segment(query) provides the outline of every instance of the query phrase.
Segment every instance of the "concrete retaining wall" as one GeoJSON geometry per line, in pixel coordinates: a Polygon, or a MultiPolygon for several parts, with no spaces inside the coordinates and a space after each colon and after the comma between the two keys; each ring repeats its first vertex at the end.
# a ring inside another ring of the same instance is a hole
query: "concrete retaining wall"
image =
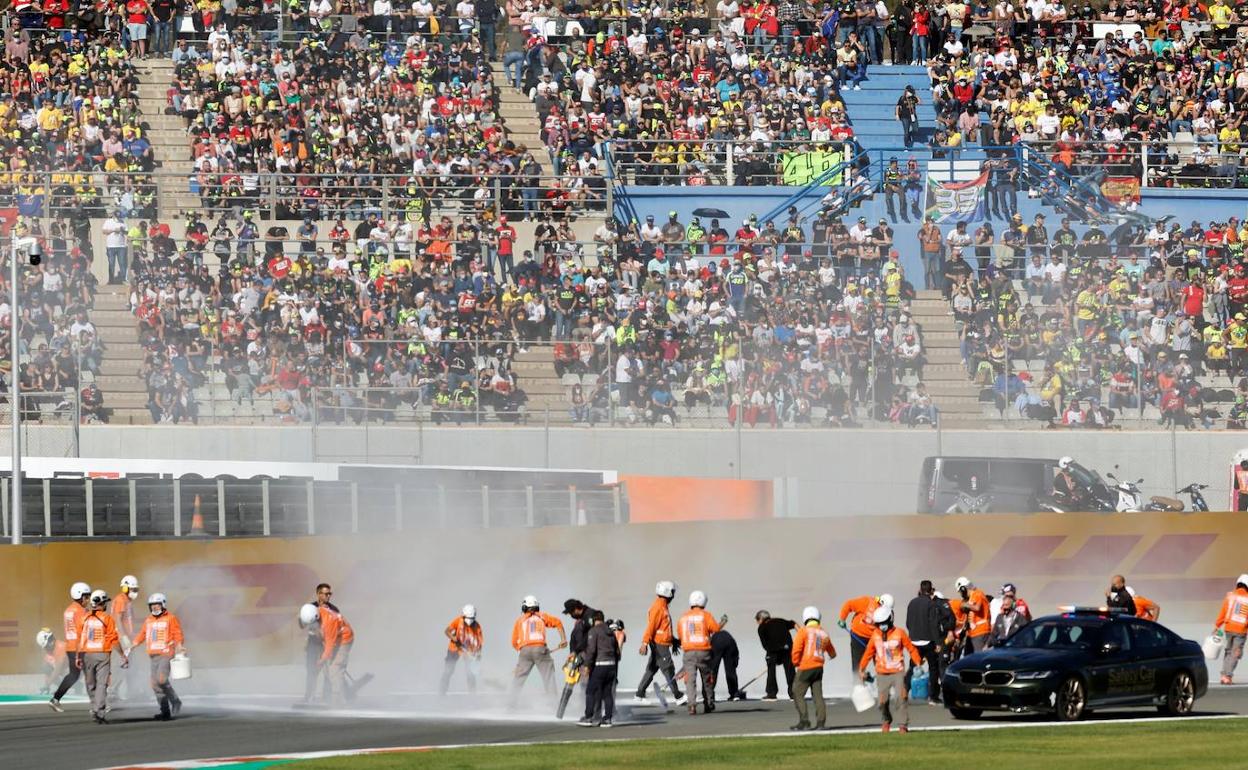
{"type": "Polygon", "coordinates": [[[572,467],[642,474],[731,478],[792,479],[789,510],[800,516],[816,516],[914,512],[921,459],[930,455],[1022,456],[1053,457],[1072,455],[1085,465],[1105,471],[1119,464],[1125,477],[1144,479],[1147,494],[1168,494],[1193,481],[1210,484],[1207,497],[1214,508],[1227,506],[1230,457],[1248,444],[1248,435],[1231,432],[1129,432],[869,430],[693,430],[532,428],[470,429],[252,427],[86,426],[81,431],[81,456],[278,461],[365,461],[410,464],[572,467]]]}

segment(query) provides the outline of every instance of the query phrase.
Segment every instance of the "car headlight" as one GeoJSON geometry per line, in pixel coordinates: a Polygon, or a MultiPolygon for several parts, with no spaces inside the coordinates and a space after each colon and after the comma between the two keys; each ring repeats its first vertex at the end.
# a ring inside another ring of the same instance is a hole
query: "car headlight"
{"type": "Polygon", "coordinates": [[[1052,675],[1053,671],[1043,670],[1041,671],[1031,671],[1015,672],[1015,681],[1037,680],[1044,679],[1052,675]]]}

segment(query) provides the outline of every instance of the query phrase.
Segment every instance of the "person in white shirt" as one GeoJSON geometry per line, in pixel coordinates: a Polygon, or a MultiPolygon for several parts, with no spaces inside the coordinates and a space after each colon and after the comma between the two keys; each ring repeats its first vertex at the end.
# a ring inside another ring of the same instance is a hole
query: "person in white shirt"
{"type": "Polygon", "coordinates": [[[469,0],[460,0],[455,8],[458,25],[459,36],[461,41],[467,42],[475,29],[476,17],[476,12],[474,3],[469,0]]]}
{"type": "Polygon", "coordinates": [[[127,229],[122,216],[115,212],[103,222],[102,228],[105,238],[105,242],[108,265],[109,284],[125,283],[127,271],[127,242],[126,233],[127,229]]]}

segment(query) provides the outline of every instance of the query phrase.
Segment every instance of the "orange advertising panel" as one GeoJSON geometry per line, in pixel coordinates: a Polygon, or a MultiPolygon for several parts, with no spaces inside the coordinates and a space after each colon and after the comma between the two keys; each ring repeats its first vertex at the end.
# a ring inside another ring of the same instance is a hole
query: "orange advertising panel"
{"type": "Polygon", "coordinates": [[[957,576],[966,575],[991,595],[1005,581],[1014,582],[1035,613],[1051,612],[1064,603],[1100,604],[1111,574],[1123,573],[1130,585],[1162,606],[1162,622],[1194,636],[1211,628],[1222,597],[1248,565],[1243,546],[1244,513],[877,516],[815,519],[776,519],[538,528],[421,530],[380,536],[72,543],[0,547],[0,579],[9,590],[0,606],[0,674],[38,672],[40,658],[33,641],[40,626],[56,627],[72,582],[82,580],[115,593],[121,575],[138,574],[142,592],[164,591],[182,621],[197,667],[288,664],[301,662],[303,636],[296,623],[297,610],[322,579],[334,585],[334,598],[357,631],[354,655],[375,664],[392,661],[396,672],[426,665],[435,683],[446,643],[441,631],[463,603],[475,603],[484,630],[487,663],[506,667],[515,663],[507,639],[524,594],[538,595],[545,610],[555,612],[567,597],[578,597],[637,627],[643,623],[656,580],[676,580],[681,603],[689,590],[706,591],[712,612],[746,619],[761,608],[789,617],[811,603],[830,613],[848,597],[891,592],[901,608],[925,577],[950,594],[957,576]]]}
{"type": "Polygon", "coordinates": [[[625,483],[628,494],[630,522],[669,522],[735,519],[770,518],[774,515],[773,483],[769,481],[712,479],[684,477],[621,475],[620,480],[625,483]]]}

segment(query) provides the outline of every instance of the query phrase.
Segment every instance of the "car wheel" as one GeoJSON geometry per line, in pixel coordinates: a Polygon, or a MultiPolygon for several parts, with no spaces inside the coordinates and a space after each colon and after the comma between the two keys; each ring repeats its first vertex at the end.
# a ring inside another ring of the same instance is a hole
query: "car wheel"
{"type": "Polygon", "coordinates": [[[1082,680],[1073,676],[1062,682],[1057,691],[1057,695],[1055,704],[1056,716],[1059,721],[1077,721],[1085,714],[1087,703],[1086,688],[1082,680]]]}
{"type": "Polygon", "coordinates": [[[979,718],[982,714],[982,709],[951,707],[949,710],[952,717],[959,720],[974,720],[979,718]]]}
{"type": "Polygon", "coordinates": [[[1187,716],[1192,713],[1195,701],[1195,685],[1189,673],[1180,671],[1173,679],[1167,691],[1165,702],[1157,707],[1158,712],[1169,716],[1187,716]]]}

